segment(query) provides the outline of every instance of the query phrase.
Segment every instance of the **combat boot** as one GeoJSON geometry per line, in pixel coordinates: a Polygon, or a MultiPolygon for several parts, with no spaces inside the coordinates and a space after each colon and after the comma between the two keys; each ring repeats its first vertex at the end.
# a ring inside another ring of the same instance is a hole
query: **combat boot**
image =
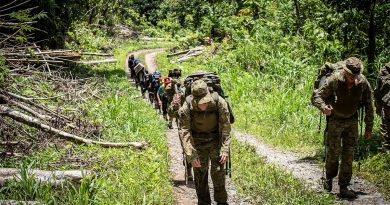
{"type": "Polygon", "coordinates": [[[334,180],[330,179],[325,179],[324,182],[323,186],[325,191],[331,192],[332,190],[332,181],[334,180]]]}
{"type": "Polygon", "coordinates": [[[168,123],[168,127],[169,129],[173,129],[172,121],[169,121],[168,123]]]}
{"type": "Polygon", "coordinates": [[[343,198],[347,198],[351,199],[356,198],[356,196],[355,192],[352,192],[354,191],[348,189],[347,186],[340,186],[340,197],[343,198]]]}

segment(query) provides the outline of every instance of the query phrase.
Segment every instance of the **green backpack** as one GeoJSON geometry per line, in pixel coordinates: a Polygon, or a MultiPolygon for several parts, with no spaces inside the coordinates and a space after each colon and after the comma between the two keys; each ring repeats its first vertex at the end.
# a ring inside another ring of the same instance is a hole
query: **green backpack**
{"type": "Polygon", "coordinates": [[[312,103],[313,101],[315,92],[324,85],[328,77],[332,75],[335,71],[343,69],[343,68],[345,65],[345,61],[340,61],[336,63],[332,63],[326,62],[323,66],[322,65],[318,71],[316,78],[316,79],[314,82],[312,94],[311,99],[312,103]]]}
{"type": "Polygon", "coordinates": [[[200,71],[194,71],[196,72],[192,73],[186,77],[184,81],[185,93],[185,100],[189,105],[194,97],[191,94],[191,86],[193,82],[200,79],[204,80],[207,84],[212,97],[216,104],[218,105],[219,101],[219,96],[226,100],[228,106],[230,123],[233,124],[235,120],[233,112],[227,100],[227,96],[225,96],[224,92],[221,85],[221,81],[219,77],[216,72],[200,71]]]}

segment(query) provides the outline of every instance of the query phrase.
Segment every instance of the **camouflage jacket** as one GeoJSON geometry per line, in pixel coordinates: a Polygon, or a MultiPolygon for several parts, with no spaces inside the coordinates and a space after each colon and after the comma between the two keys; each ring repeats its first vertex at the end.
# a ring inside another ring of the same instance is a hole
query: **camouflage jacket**
{"type": "Polygon", "coordinates": [[[226,102],[223,98],[219,96],[218,102],[213,101],[209,103],[208,110],[204,111],[198,110],[197,105],[193,99],[189,105],[185,100],[183,106],[179,109],[180,127],[180,136],[183,146],[184,151],[189,162],[199,157],[196,148],[194,145],[194,133],[206,133],[213,134],[215,129],[218,133],[219,140],[221,145],[220,152],[227,155],[229,153],[231,125],[229,121],[229,112],[228,107],[226,102]]]}
{"type": "Polygon", "coordinates": [[[361,73],[358,78],[358,84],[349,89],[347,87],[346,81],[344,75],[342,71],[338,71],[333,74],[326,80],[325,84],[316,91],[314,95],[313,104],[321,110],[327,105],[331,105],[333,109],[331,114],[335,117],[340,118],[349,118],[356,114],[359,106],[363,106],[365,109],[365,118],[366,130],[372,131],[373,122],[374,118],[373,112],[372,91],[370,84],[364,76],[361,73]]]}
{"type": "Polygon", "coordinates": [[[377,112],[379,114],[382,109],[383,105],[385,105],[390,106],[390,102],[387,100],[385,100],[389,98],[384,96],[386,96],[390,95],[390,63],[387,63],[380,71],[377,78],[377,85],[374,92],[375,103],[377,112]],[[388,102],[384,102],[384,100],[386,101],[388,102]]]}

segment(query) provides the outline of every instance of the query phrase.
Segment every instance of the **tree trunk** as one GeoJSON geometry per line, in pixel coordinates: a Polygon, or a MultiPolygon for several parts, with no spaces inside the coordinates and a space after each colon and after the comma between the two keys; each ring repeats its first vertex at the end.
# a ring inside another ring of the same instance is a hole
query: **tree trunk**
{"type": "Polygon", "coordinates": [[[368,66],[367,70],[369,76],[370,75],[374,73],[374,66],[376,47],[376,35],[375,14],[376,0],[371,0],[370,11],[369,27],[368,32],[368,49],[367,53],[368,57],[368,66]]]}
{"type": "MultiPolygon", "coordinates": [[[[35,170],[28,170],[29,175],[33,177],[35,181],[40,182],[49,183],[53,185],[58,185],[63,184],[66,180],[72,182],[80,182],[81,179],[85,176],[90,176],[91,172],[87,170],[79,171],[81,170],[75,170],[57,171],[35,170]]],[[[6,181],[16,179],[14,180],[20,181],[20,170],[15,168],[0,168],[0,184],[4,184],[6,181]]]]}
{"type": "Polygon", "coordinates": [[[296,28],[297,34],[301,34],[302,21],[301,16],[300,7],[299,0],[294,0],[295,7],[296,11],[296,28]]]}

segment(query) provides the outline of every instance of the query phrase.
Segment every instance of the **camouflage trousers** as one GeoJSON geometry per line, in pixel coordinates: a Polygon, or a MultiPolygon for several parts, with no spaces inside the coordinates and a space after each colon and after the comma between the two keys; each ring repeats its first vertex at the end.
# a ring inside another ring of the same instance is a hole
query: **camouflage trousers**
{"type": "Polygon", "coordinates": [[[381,120],[380,129],[382,140],[382,147],[384,151],[386,150],[390,150],[390,107],[387,106],[383,108],[381,112],[381,120]]]}
{"type": "Polygon", "coordinates": [[[227,194],[225,186],[225,173],[223,165],[219,164],[219,160],[220,150],[219,141],[217,137],[209,138],[194,137],[194,144],[198,154],[201,164],[201,168],[193,168],[194,172],[195,186],[198,199],[198,205],[210,205],[211,201],[208,180],[209,162],[211,162],[210,171],[211,178],[213,183],[214,193],[214,201],[221,203],[227,202],[227,194]]]}
{"type": "Polygon", "coordinates": [[[357,114],[350,118],[345,119],[336,118],[332,116],[328,118],[328,126],[326,138],[327,151],[325,168],[326,170],[326,179],[332,179],[338,175],[338,184],[341,186],[348,186],[350,182],[352,175],[352,165],[354,157],[354,147],[355,147],[358,135],[358,116],[357,114]],[[341,157],[341,162],[339,162],[341,157]]]}

